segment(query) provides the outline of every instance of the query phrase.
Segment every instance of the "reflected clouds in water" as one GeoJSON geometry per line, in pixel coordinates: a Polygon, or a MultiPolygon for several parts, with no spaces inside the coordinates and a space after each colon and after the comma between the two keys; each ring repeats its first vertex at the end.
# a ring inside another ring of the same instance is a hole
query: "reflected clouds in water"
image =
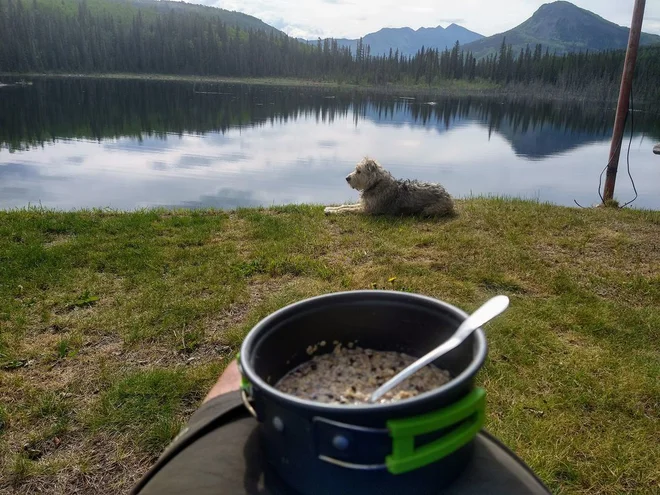
{"type": "MultiPolygon", "coordinates": [[[[199,208],[204,207],[228,208],[298,202],[327,204],[356,201],[358,194],[346,185],[344,177],[365,154],[376,158],[397,177],[442,182],[455,197],[485,194],[510,195],[569,205],[576,199],[589,205],[597,200],[598,177],[608,155],[610,131],[607,114],[580,114],[546,105],[505,104],[484,100],[447,100],[434,106],[349,94],[332,99],[299,90],[227,88],[235,96],[211,101],[192,94],[188,85],[122,85],[127,92],[108,92],[126,98],[125,102],[100,102],[111,106],[107,109],[86,109],[39,107],[49,99],[26,100],[43,118],[34,122],[5,122],[0,111],[0,123],[34,132],[19,143],[0,134],[0,208],[19,207],[38,202],[54,208],[108,207],[122,209],[157,206],[199,208]],[[71,133],[87,120],[112,111],[120,103],[125,120],[133,123],[128,131],[110,121],[97,125],[106,136],[71,139],[61,135],[53,142],[39,140],[46,130],[33,127],[46,122],[71,122],[71,133]],[[146,115],[134,114],[140,106],[131,103],[133,98],[148,107],[146,115]],[[255,95],[274,104],[254,106],[255,95]]],[[[635,206],[660,209],[660,166],[638,133],[631,148],[631,162],[641,195],[635,206]]],[[[616,194],[623,199],[633,194],[626,176],[620,175],[616,194]]],[[[639,127],[654,135],[652,119],[639,127]]]]}
{"type": "Polygon", "coordinates": [[[239,190],[228,188],[219,189],[215,194],[209,195],[202,195],[198,201],[185,201],[177,205],[171,205],[171,207],[194,208],[212,208],[229,209],[241,207],[254,207],[263,205],[264,201],[257,198],[255,192],[248,190],[239,190]]]}

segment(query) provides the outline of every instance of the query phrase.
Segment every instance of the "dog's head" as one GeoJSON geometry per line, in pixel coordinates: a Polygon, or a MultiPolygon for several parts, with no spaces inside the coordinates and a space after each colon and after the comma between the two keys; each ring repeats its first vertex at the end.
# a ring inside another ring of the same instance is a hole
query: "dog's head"
{"type": "Polygon", "coordinates": [[[346,180],[350,186],[354,189],[361,191],[368,189],[376,183],[381,180],[385,173],[384,169],[374,160],[369,158],[365,158],[357,164],[355,170],[346,177],[346,180]]]}

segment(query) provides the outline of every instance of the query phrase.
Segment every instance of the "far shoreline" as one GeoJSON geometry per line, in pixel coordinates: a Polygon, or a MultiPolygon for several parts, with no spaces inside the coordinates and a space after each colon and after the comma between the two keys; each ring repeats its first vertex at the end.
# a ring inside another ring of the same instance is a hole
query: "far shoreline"
{"type": "Polygon", "coordinates": [[[27,78],[96,79],[202,83],[235,84],[323,89],[334,89],[342,91],[354,91],[384,94],[395,94],[403,96],[448,97],[467,97],[472,96],[517,98],[540,101],[593,102],[607,104],[616,102],[616,96],[603,98],[603,95],[595,95],[591,92],[568,92],[548,84],[536,85],[501,85],[481,80],[474,81],[448,80],[435,85],[392,84],[376,85],[325,80],[275,77],[266,77],[262,78],[188,75],[170,74],[112,73],[64,73],[60,72],[42,73],[14,73],[0,72],[0,78],[7,77],[18,79],[27,78]]]}

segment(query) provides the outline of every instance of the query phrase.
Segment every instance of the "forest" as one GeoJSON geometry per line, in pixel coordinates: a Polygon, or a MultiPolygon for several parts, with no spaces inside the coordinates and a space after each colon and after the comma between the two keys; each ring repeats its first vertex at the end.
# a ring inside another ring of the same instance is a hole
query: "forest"
{"type": "MultiPolygon", "coordinates": [[[[179,9],[145,9],[110,0],[76,0],[0,0],[0,73],[127,73],[196,75],[234,77],[285,77],[376,85],[440,85],[447,80],[488,81],[504,86],[534,86],[551,85],[566,92],[585,93],[603,99],[616,95],[625,51],[611,51],[557,55],[538,44],[515,53],[504,39],[498,53],[479,59],[463,50],[457,42],[451,50],[422,49],[412,57],[402,56],[395,50],[384,56],[371,56],[369,46],[359,42],[355,54],[330,39],[305,44],[278,31],[239,27],[226,23],[222,16],[206,15],[203,11],[179,9]]],[[[650,100],[660,100],[660,46],[642,47],[638,60],[635,84],[635,97],[650,100]]]]}

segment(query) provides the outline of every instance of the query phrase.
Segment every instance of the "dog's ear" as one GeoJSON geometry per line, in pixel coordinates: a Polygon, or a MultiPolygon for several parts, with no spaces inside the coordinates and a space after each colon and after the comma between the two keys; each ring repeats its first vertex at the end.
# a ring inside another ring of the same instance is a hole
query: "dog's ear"
{"type": "Polygon", "coordinates": [[[372,159],[367,159],[365,162],[365,168],[367,172],[375,172],[378,168],[378,164],[372,159]]]}

